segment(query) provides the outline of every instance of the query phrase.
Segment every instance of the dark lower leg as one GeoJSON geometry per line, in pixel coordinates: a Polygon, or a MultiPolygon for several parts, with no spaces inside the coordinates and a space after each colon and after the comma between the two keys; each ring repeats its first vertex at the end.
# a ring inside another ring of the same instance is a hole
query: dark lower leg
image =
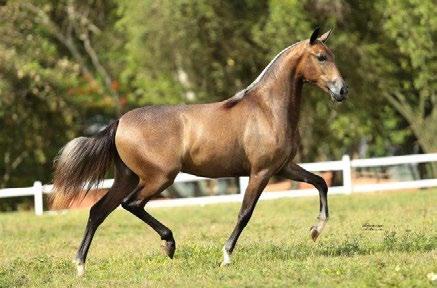
{"type": "Polygon", "coordinates": [[[144,210],[144,201],[140,201],[138,200],[129,202],[129,200],[122,202],[122,207],[136,216],[151,227],[155,231],[156,231],[161,238],[161,240],[164,240],[165,242],[163,247],[168,257],[173,258],[176,246],[172,231],[167,227],[160,222],[155,218],[144,210]]]}
{"type": "Polygon", "coordinates": [[[102,209],[107,201],[108,197],[106,195],[101,199],[91,208],[84,236],[76,255],[76,261],[80,264],[85,263],[86,257],[93,237],[98,227],[104,220],[111,211],[112,213],[112,209],[102,209]]]}
{"type": "Polygon", "coordinates": [[[244,228],[245,228],[251,217],[255,208],[257,202],[263,190],[268,182],[269,176],[260,174],[260,175],[251,176],[248,187],[247,187],[243,201],[242,206],[240,210],[237,223],[231,235],[227,241],[224,247],[224,258],[222,264],[222,266],[230,263],[231,261],[230,257],[241,234],[244,228]]]}
{"type": "Polygon", "coordinates": [[[250,219],[256,204],[257,200],[255,200],[255,202],[249,207],[241,211],[239,215],[237,224],[228,240],[224,248],[230,255],[232,253],[239,238],[243,230],[246,226],[250,219]]]}
{"type": "Polygon", "coordinates": [[[76,257],[77,262],[81,264],[85,263],[85,262],[91,242],[96,231],[100,225],[106,218],[121,202],[121,197],[114,197],[109,193],[118,193],[111,190],[91,208],[87,224],[85,231],[84,237],[79,248],[77,252],[76,257]]]}
{"type": "Polygon", "coordinates": [[[328,189],[327,185],[323,178],[306,170],[294,163],[290,163],[280,171],[278,175],[295,181],[308,183],[313,185],[319,192],[319,217],[318,215],[319,222],[315,225],[311,227],[311,238],[315,241],[320,234],[325,225],[327,220],[329,216],[327,195],[328,189]]]}
{"type": "Polygon", "coordinates": [[[168,187],[173,183],[172,179],[164,181],[158,181],[159,177],[155,177],[155,182],[151,182],[147,185],[138,187],[123,200],[122,207],[140,219],[152,228],[156,232],[157,232],[163,242],[162,246],[166,254],[169,258],[173,258],[175,252],[176,246],[172,231],[167,227],[151,215],[144,210],[144,206],[150,199],[154,195],[158,194],[168,187]]]}
{"type": "Polygon", "coordinates": [[[78,250],[76,256],[76,261],[78,265],[78,274],[81,275],[84,273],[84,264],[94,235],[97,229],[106,218],[122,201],[125,196],[137,186],[138,180],[137,176],[130,171],[121,161],[116,161],[116,165],[117,171],[113,186],[90,210],[89,216],[84,237],[78,250]]]}

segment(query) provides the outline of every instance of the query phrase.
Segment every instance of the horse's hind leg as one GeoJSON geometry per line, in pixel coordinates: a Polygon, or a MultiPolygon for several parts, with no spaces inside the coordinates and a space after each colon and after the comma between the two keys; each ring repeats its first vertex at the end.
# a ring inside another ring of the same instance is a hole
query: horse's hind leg
{"type": "Polygon", "coordinates": [[[122,201],[138,184],[138,177],[123,164],[120,160],[116,160],[116,173],[113,186],[109,190],[106,195],[95,204],[94,204],[90,210],[89,217],[85,231],[85,235],[77,252],[76,256],[77,272],[79,276],[84,275],[84,268],[87,255],[92,239],[98,227],[105,219],[122,201]]]}
{"type": "Polygon", "coordinates": [[[167,227],[144,210],[145,204],[155,195],[159,194],[173,183],[174,177],[154,176],[156,177],[147,177],[152,180],[144,185],[142,184],[124,199],[122,203],[122,207],[136,216],[151,227],[152,229],[156,231],[163,241],[162,247],[168,257],[172,258],[175,252],[176,246],[172,231],[167,227]]]}
{"type": "Polygon", "coordinates": [[[318,218],[318,223],[311,227],[311,238],[315,241],[321,233],[328,219],[328,201],[327,196],[328,188],[326,183],[323,178],[304,169],[296,164],[289,162],[278,174],[278,175],[295,181],[304,182],[311,184],[319,191],[320,212],[318,218]]]}

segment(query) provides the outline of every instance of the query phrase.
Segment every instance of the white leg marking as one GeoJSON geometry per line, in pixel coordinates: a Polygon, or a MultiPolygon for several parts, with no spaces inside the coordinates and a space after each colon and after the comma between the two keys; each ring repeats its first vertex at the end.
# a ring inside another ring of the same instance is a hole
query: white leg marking
{"type": "Polygon", "coordinates": [[[85,271],[85,265],[83,264],[78,263],[76,264],[77,270],[77,275],[78,277],[82,277],[84,275],[85,271]]]}
{"type": "Polygon", "coordinates": [[[319,233],[320,235],[323,230],[326,224],[327,220],[322,220],[320,221],[319,222],[317,226],[317,230],[319,233]]]}
{"type": "Polygon", "coordinates": [[[223,262],[221,264],[222,267],[230,264],[231,262],[231,254],[226,251],[225,247],[223,247],[223,262]]]}

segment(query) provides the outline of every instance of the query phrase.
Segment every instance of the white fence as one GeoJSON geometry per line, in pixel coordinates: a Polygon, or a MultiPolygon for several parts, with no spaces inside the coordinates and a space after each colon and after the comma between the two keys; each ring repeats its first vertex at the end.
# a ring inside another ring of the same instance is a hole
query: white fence
{"type": "MultiPolygon", "coordinates": [[[[421,154],[365,159],[357,159],[351,160],[348,155],[344,155],[340,161],[332,161],[312,163],[305,163],[299,164],[308,171],[316,172],[327,171],[342,171],[343,179],[343,186],[329,187],[329,194],[348,194],[356,192],[368,192],[431,187],[437,187],[437,179],[427,179],[408,181],[368,184],[354,184],[352,180],[352,169],[357,168],[386,166],[404,164],[413,164],[437,161],[437,153],[431,154],[421,154]]],[[[229,202],[237,202],[241,201],[245,190],[248,184],[248,177],[240,177],[239,183],[241,194],[222,195],[197,197],[193,198],[183,198],[163,200],[155,200],[148,203],[148,207],[168,207],[229,202]]],[[[43,215],[43,193],[51,193],[52,185],[42,185],[41,181],[36,181],[32,187],[20,188],[9,188],[0,190],[0,198],[24,196],[34,196],[34,206],[36,215],[43,215]]],[[[304,189],[262,193],[261,199],[274,199],[286,197],[297,197],[318,195],[317,189],[304,189]]],[[[175,180],[176,183],[204,180],[206,178],[180,173],[175,180]]],[[[102,182],[98,188],[111,188],[114,179],[109,179],[102,182]]]]}

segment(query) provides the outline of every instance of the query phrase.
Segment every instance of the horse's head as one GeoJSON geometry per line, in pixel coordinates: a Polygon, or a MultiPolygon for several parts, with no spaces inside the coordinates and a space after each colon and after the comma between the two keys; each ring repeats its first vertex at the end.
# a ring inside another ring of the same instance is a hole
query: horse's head
{"type": "Polygon", "coordinates": [[[319,87],[330,94],[332,98],[341,103],[346,97],[348,93],[348,89],[346,84],[336,66],[334,59],[334,55],[330,49],[325,44],[331,32],[331,30],[327,32],[319,37],[319,28],[316,28],[308,41],[306,41],[304,45],[306,45],[302,65],[302,76],[305,81],[316,84],[319,87]]]}

